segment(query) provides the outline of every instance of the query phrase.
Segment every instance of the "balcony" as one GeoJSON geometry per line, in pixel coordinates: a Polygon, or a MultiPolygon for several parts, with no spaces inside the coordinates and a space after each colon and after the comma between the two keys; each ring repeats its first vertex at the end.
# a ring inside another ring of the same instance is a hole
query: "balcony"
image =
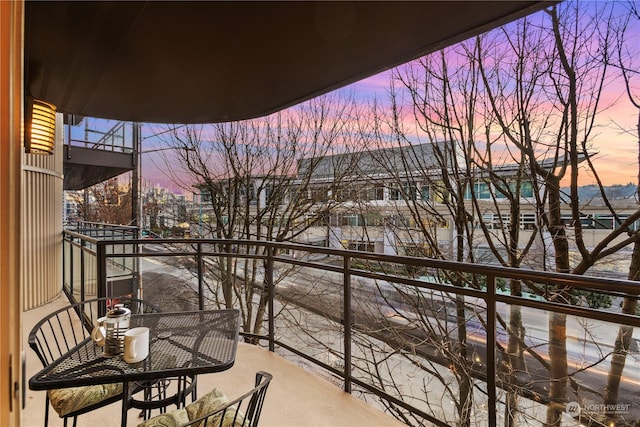
{"type": "Polygon", "coordinates": [[[66,137],[64,143],[64,190],[80,190],[133,170],[136,164],[135,155],[136,138],[138,137],[138,131],[134,123],[118,122],[110,128],[104,131],[92,128],[85,123],[89,120],[83,118],[84,128],[75,123],[71,122],[71,118],[67,118],[66,137]]]}
{"type": "MultiPolygon", "coordinates": [[[[222,389],[230,397],[240,395],[253,386],[253,375],[259,370],[266,370],[274,375],[274,380],[270,386],[261,419],[261,426],[317,426],[321,425],[334,426],[400,426],[404,425],[380,411],[369,406],[322,378],[265,349],[243,343],[239,345],[236,362],[233,368],[221,373],[198,376],[198,387],[200,396],[215,387],[222,389]]],[[[23,340],[27,358],[27,378],[31,377],[42,367],[35,354],[28,347],[27,336],[32,326],[45,315],[68,304],[66,296],[62,294],[56,300],[42,307],[26,312],[24,316],[24,332],[23,340]]],[[[116,403],[78,417],[78,427],[119,425],[120,403],[116,403]]],[[[23,414],[23,426],[39,426],[43,424],[44,414],[45,392],[27,390],[26,405],[23,414]]],[[[128,426],[136,426],[143,420],[131,409],[128,420],[128,426]]],[[[63,420],[53,413],[49,417],[49,425],[54,427],[63,425],[63,420]]]]}
{"type": "MultiPolygon", "coordinates": [[[[263,425],[398,425],[389,412],[411,425],[457,425],[463,407],[470,407],[468,416],[472,426],[503,425],[508,412],[515,425],[543,425],[549,409],[556,410],[565,426],[585,424],[600,425],[614,418],[617,425],[632,425],[639,420],[640,316],[590,308],[577,299],[572,305],[553,302],[553,296],[567,287],[598,293],[615,299],[634,298],[640,293],[635,282],[395,256],[262,241],[165,239],[156,240],[97,238],[105,232],[64,232],[64,291],[71,300],[116,295],[109,285],[125,266],[135,265],[137,280],[128,291],[168,310],[218,306],[223,296],[218,289],[226,283],[250,293],[245,299],[237,293],[235,302],[255,310],[246,319],[243,335],[247,343],[240,344],[237,364],[228,372],[204,376],[198,391],[217,386],[234,395],[249,387],[255,371],[265,370],[274,374],[273,388],[268,393],[263,425]],[[619,374],[620,385],[615,414],[606,413],[602,392],[613,371],[612,353],[620,325],[630,328],[631,343],[626,351],[626,364],[619,374]],[[566,351],[567,386],[565,397],[551,396],[548,387],[554,381],[548,373],[559,348],[566,351]],[[552,342],[548,329],[551,316],[563,316],[566,335],[552,342]],[[505,283],[536,291],[514,296],[503,290],[505,283]],[[457,401],[465,384],[471,385],[471,392],[457,401]],[[573,401],[581,407],[578,412],[567,409],[573,401]],[[264,317],[256,317],[260,307],[264,308],[264,317]],[[163,299],[169,289],[177,293],[163,299]]],[[[44,409],[42,393],[27,392],[26,425],[44,409]]],[[[25,314],[25,331],[45,313],[66,302],[63,295],[53,303],[25,314]]],[[[29,376],[39,367],[36,360],[27,364],[29,376]]],[[[95,412],[98,421],[114,412],[95,412]]],[[[94,413],[79,419],[89,425],[94,413]]]]}

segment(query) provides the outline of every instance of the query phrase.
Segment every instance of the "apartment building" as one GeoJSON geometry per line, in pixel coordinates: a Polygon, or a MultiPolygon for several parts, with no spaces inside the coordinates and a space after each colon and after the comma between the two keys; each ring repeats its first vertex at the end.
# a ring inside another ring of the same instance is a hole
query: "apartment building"
{"type": "MultiPolygon", "coordinates": [[[[216,215],[210,206],[246,206],[245,222],[252,225],[238,230],[238,236],[249,237],[269,235],[268,226],[291,223],[290,240],[321,246],[373,252],[388,255],[432,256],[437,252],[450,257],[457,236],[455,201],[461,197],[467,219],[463,232],[478,258],[491,263],[488,238],[500,243],[513,220],[508,195],[518,194],[518,213],[519,243],[522,247],[532,241],[532,253],[537,254],[550,245],[550,236],[543,229],[538,200],[545,200],[545,188],[536,187],[517,163],[503,164],[489,171],[478,168],[466,170],[458,165],[442,166],[448,149],[446,143],[441,142],[398,147],[365,150],[300,160],[296,179],[279,176],[258,176],[221,180],[212,187],[217,194],[212,196],[208,187],[199,184],[195,203],[191,210],[192,225],[202,231],[203,220],[211,222],[216,215]],[[273,223],[264,222],[266,210],[273,223]],[[291,206],[295,204],[300,208],[297,212],[291,206]]],[[[580,212],[581,232],[586,245],[593,247],[613,229],[620,226],[637,207],[636,199],[620,197],[608,200],[616,212],[609,212],[601,198],[591,197],[581,201],[580,212]]],[[[562,208],[569,239],[573,240],[574,226],[570,205],[566,202],[562,208]]],[[[633,229],[640,228],[640,221],[635,221],[633,229]]],[[[224,210],[217,210],[218,215],[225,215],[224,210]]]]}

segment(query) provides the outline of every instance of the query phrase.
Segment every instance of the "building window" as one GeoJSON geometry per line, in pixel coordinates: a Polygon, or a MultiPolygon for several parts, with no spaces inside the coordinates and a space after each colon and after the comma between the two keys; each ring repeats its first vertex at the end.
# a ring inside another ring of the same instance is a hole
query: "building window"
{"type": "Polygon", "coordinates": [[[358,241],[349,241],[348,244],[347,249],[352,250],[364,252],[375,252],[375,244],[370,242],[358,241]]]}
{"type": "Polygon", "coordinates": [[[430,201],[430,186],[428,185],[422,185],[421,189],[420,190],[420,196],[421,200],[426,201],[426,202],[430,201]]]}
{"type": "Polygon", "coordinates": [[[211,203],[212,199],[211,193],[207,190],[202,190],[200,193],[200,203],[211,203]]]}
{"type": "Polygon", "coordinates": [[[375,195],[374,193],[375,199],[373,200],[377,200],[380,201],[384,200],[384,186],[383,185],[379,185],[374,188],[375,195]]]}
{"type": "Polygon", "coordinates": [[[531,182],[524,182],[523,184],[522,182],[521,192],[521,196],[525,198],[531,198],[534,196],[533,191],[533,186],[531,182]]]}
{"type": "Polygon", "coordinates": [[[377,185],[374,187],[370,187],[365,190],[365,196],[366,200],[373,201],[380,201],[384,200],[384,186],[382,185],[377,185]]]}
{"type": "MultiPolygon", "coordinates": [[[[482,215],[481,221],[486,225],[487,229],[495,229],[497,230],[502,229],[507,229],[510,224],[510,214],[502,214],[502,215],[490,213],[486,213],[482,215]]],[[[476,224],[476,228],[480,228],[480,224],[476,224]]]]}
{"type": "Polygon", "coordinates": [[[362,224],[361,218],[360,220],[361,215],[357,214],[342,214],[341,225],[344,226],[357,226],[362,224]]]}
{"type": "Polygon", "coordinates": [[[310,190],[310,198],[312,201],[319,202],[326,202],[328,199],[328,192],[326,188],[315,188],[310,190]]]}
{"type": "Polygon", "coordinates": [[[430,245],[425,243],[421,244],[404,244],[404,253],[406,256],[419,257],[433,257],[434,253],[430,245]]]}
{"type": "Polygon", "coordinates": [[[407,200],[416,200],[418,194],[418,190],[415,184],[405,184],[403,187],[404,194],[407,200]]]}
{"type": "Polygon", "coordinates": [[[393,201],[397,201],[402,200],[402,196],[401,191],[398,187],[394,186],[389,188],[389,199],[393,201]]]}
{"type": "Polygon", "coordinates": [[[534,230],[536,227],[536,215],[532,213],[528,214],[529,213],[523,213],[520,217],[520,228],[526,230],[534,230]]]}
{"type": "MultiPolygon", "coordinates": [[[[513,181],[508,183],[508,189],[509,190],[505,189],[503,182],[495,185],[497,198],[505,198],[509,193],[513,194],[516,190],[517,182],[513,181]]],[[[533,198],[533,186],[531,182],[527,181],[520,183],[520,198],[533,198]]]]}
{"type": "Polygon", "coordinates": [[[409,217],[407,217],[401,214],[397,214],[392,216],[392,224],[396,227],[403,228],[407,228],[412,227],[415,225],[413,221],[413,218],[409,217]]]}
{"type": "Polygon", "coordinates": [[[490,184],[485,182],[479,182],[475,183],[475,194],[478,199],[483,200],[490,199],[491,197],[491,193],[490,184]]]}
{"type": "Polygon", "coordinates": [[[383,224],[383,220],[381,215],[377,213],[366,213],[363,217],[364,221],[364,225],[369,226],[382,226],[383,224]]]}
{"type": "Polygon", "coordinates": [[[272,202],[272,198],[273,192],[271,185],[266,185],[264,188],[265,199],[266,203],[268,203],[272,202]]]}
{"type": "Polygon", "coordinates": [[[433,188],[433,192],[434,200],[437,203],[445,203],[449,202],[451,198],[450,191],[443,185],[437,185],[433,188]]]}

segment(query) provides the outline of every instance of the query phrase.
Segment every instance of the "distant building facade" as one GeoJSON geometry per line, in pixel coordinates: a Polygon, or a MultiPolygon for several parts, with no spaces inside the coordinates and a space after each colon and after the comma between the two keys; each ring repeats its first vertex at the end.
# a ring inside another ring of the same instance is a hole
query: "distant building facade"
{"type": "MultiPolygon", "coordinates": [[[[539,232],[541,220],[537,208],[536,199],[544,189],[536,190],[530,179],[518,174],[521,168],[519,164],[505,164],[489,172],[480,170],[467,171],[459,169],[455,172],[467,177],[462,184],[443,177],[442,154],[446,148],[441,143],[379,149],[299,160],[297,177],[290,180],[286,193],[279,196],[283,204],[290,204],[294,198],[303,198],[314,205],[296,222],[302,231],[290,239],[301,243],[379,253],[389,255],[432,256],[436,244],[439,251],[451,251],[456,232],[452,204],[453,195],[462,195],[463,203],[474,215],[468,222],[473,234],[473,244],[479,255],[488,251],[489,245],[480,229],[481,222],[498,239],[503,238],[501,234],[514,220],[518,223],[521,244],[529,243],[534,233],[534,247],[544,245],[548,237],[539,232]],[[513,193],[518,185],[518,218],[511,218],[508,195],[513,193]],[[446,181],[463,187],[447,188],[446,181]]],[[[594,200],[580,207],[583,238],[588,246],[593,246],[638,208],[635,199],[612,200],[617,216],[612,215],[601,202],[594,200]]],[[[247,189],[240,196],[239,204],[248,201],[248,206],[265,206],[271,196],[270,178],[281,181],[282,177],[263,177],[249,177],[247,189]]],[[[196,186],[197,190],[192,210],[197,209],[200,223],[209,219],[212,197],[203,186],[196,186]]],[[[570,206],[564,205],[567,230],[570,239],[574,229],[570,206]]],[[[281,215],[285,216],[292,213],[283,207],[281,215]]],[[[632,228],[640,229],[640,222],[636,221],[632,228]]]]}

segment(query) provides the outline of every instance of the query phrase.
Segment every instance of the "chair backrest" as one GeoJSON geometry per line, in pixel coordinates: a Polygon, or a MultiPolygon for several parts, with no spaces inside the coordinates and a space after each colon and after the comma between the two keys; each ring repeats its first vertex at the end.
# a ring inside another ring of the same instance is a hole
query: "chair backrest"
{"type": "Polygon", "coordinates": [[[46,366],[85,340],[90,338],[92,330],[98,318],[103,315],[116,303],[121,303],[131,310],[132,314],[159,312],[158,308],[140,299],[120,297],[116,300],[109,298],[100,298],[88,300],[62,308],[48,315],[37,323],[30,332],[28,340],[30,346],[38,356],[41,362],[46,366]]]}
{"type": "Polygon", "coordinates": [[[256,372],[255,387],[251,390],[239,397],[233,400],[211,413],[191,421],[185,427],[189,426],[194,427],[236,427],[240,426],[245,427],[257,427],[268,387],[273,375],[263,371],[256,372]]]}

